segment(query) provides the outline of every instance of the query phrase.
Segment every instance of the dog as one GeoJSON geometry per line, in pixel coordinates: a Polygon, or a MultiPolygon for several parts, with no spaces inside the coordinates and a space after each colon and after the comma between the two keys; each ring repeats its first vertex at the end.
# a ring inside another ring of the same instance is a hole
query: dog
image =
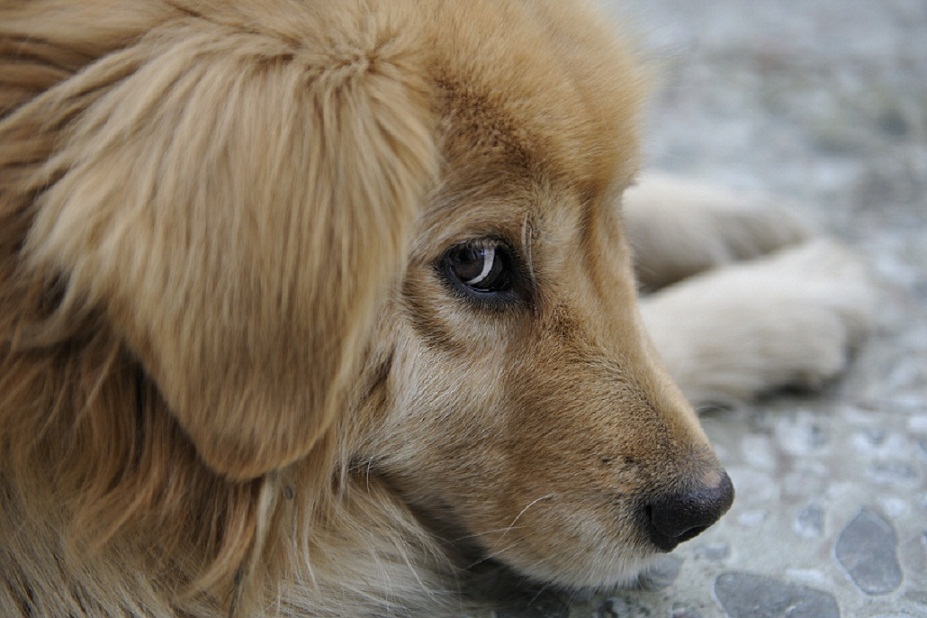
{"type": "Polygon", "coordinates": [[[468,608],[467,579],[475,564],[498,564],[533,582],[560,589],[602,589],[628,581],[659,556],[714,524],[732,504],[733,487],[701,428],[692,403],[736,401],[788,384],[816,385],[838,374],[869,321],[872,292],[859,261],[774,204],[671,177],[639,173],[639,120],[648,70],[593,6],[549,0],[387,1],[248,0],[5,0],[0,3],[0,613],[4,616],[349,616],[454,614],[468,608]]]}

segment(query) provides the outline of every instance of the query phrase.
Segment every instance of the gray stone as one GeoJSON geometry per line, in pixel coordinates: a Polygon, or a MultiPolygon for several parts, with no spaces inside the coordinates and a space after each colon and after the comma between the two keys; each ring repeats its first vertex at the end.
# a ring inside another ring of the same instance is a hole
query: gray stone
{"type": "Polygon", "coordinates": [[[880,446],[884,443],[887,436],[887,431],[881,427],[869,427],[861,430],[861,434],[866,437],[872,446],[880,446]]]}
{"type": "Polygon", "coordinates": [[[813,447],[817,448],[825,446],[829,443],[830,437],[827,428],[816,425],[812,425],[809,430],[809,444],[813,447]]]}
{"type": "Polygon", "coordinates": [[[669,614],[669,618],[702,618],[702,614],[696,609],[679,604],[674,604],[669,614]]]}
{"type": "Polygon", "coordinates": [[[775,432],[779,448],[794,456],[801,456],[818,452],[830,442],[829,428],[825,426],[819,421],[812,418],[805,411],[791,418],[784,418],[775,425],[775,432]]]}
{"type": "Polygon", "coordinates": [[[715,543],[713,544],[696,547],[693,553],[696,558],[705,559],[713,561],[721,561],[727,559],[731,555],[730,545],[727,543],[715,543]]]}
{"type": "Polygon", "coordinates": [[[740,572],[722,574],[715,580],[714,587],[715,594],[726,612],[732,618],[839,618],[840,614],[835,598],[830,594],[804,586],[782,582],[778,580],[740,572]]]}
{"type": "Polygon", "coordinates": [[[824,520],[825,512],[822,506],[812,503],[804,507],[798,514],[795,521],[794,528],[797,535],[803,538],[819,538],[823,536],[824,530],[824,520]]]}
{"type": "Polygon", "coordinates": [[[873,462],[866,468],[866,474],[870,479],[879,484],[886,485],[895,485],[912,487],[916,485],[918,480],[917,470],[910,463],[900,460],[882,460],[873,462]]]}
{"type": "Polygon", "coordinates": [[[600,604],[595,614],[596,618],[644,618],[652,616],[653,612],[648,608],[642,606],[620,597],[613,597],[606,600],[600,604]]]}
{"type": "Polygon", "coordinates": [[[927,461],[927,436],[923,436],[916,439],[916,444],[918,448],[917,456],[921,459],[927,461]]]}
{"type": "Polygon", "coordinates": [[[863,509],[843,530],[839,535],[836,546],[836,557],[856,585],[865,593],[871,595],[885,594],[898,588],[902,580],[902,574],[896,553],[897,549],[897,536],[891,523],[869,509],[863,509]]]}

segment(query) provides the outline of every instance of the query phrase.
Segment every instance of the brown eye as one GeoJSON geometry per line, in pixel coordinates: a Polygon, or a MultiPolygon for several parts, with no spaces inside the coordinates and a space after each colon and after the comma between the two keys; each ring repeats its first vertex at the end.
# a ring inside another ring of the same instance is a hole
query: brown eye
{"type": "Polygon", "coordinates": [[[482,241],[457,246],[448,251],[443,258],[444,268],[452,282],[463,286],[466,290],[482,294],[506,292],[512,289],[512,259],[509,250],[498,241],[482,241]]]}

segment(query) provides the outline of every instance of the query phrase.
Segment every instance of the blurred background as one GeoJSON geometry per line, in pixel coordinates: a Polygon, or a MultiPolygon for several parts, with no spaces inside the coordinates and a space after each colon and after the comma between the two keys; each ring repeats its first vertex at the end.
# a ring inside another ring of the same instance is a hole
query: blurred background
{"type": "Polygon", "coordinates": [[[796,206],[823,230],[855,248],[871,265],[882,286],[877,329],[854,358],[845,378],[816,395],[781,395],[748,407],[708,412],[702,419],[738,489],[734,508],[719,524],[660,561],[656,570],[636,588],[571,602],[543,594],[495,613],[499,617],[556,616],[706,618],[715,616],[815,618],[927,616],[927,0],[606,0],[618,27],[640,34],[640,46],[659,71],[644,137],[648,166],[734,187],[775,195],[796,206]]]}

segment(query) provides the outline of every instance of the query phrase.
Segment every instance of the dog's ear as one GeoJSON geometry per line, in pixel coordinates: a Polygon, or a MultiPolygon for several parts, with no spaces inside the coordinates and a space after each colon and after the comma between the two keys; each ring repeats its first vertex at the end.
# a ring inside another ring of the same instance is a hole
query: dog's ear
{"type": "Polygon", "coordinates": [[[45,108],[60,115],[62,146],[48,164],[49,185],[36,203],[36,217],[25,249],[35,266],[53,270],[68,282],[68,297],[77,296],[100,308],[149,374],[206,464],[231,479],[253,478],[306,456],[345,406],[382,299],[403,271],[411,235],[424,197],[434,181],[437,166],[431,98],[420,60],[397,36],[385,37],[374,23],[350,40],[314,53],[286,37],[276,38],[198,20],[194,27],[150,35],[101,60],[56,89],[58,102],[45,108]]]}

